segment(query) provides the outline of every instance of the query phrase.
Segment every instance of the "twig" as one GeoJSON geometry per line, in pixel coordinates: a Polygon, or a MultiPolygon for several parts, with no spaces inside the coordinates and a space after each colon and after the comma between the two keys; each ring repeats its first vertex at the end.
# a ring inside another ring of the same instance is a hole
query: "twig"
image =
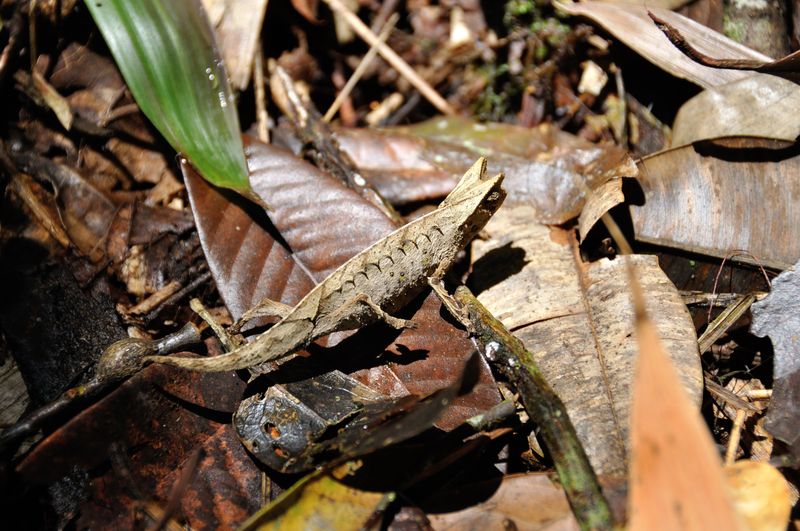
{"type": "Polygon", "coordinates": [[[485,355],[495,369],[506,377],[519,393],[521,401],[531,419],[538,425],[544,442],[552,457],[560,480],[576,518],[582,529],[613,529],[612,514],[592,468],[561,400],[550,387],[538,367],[533,357],[520,340],[513,336],[474,296],[467,287],[461,286],[456,291],[453,299],[445,303],[448,308],[455,304],[457,309],[454,316],[470,329],[485,349],[485,355]]]}
{"type": "Polygon", "coordinates": [[[254,55],[253,76],[253,80],[255,95],[255,99],[257,123],[257,131],[259,140],[265,143],[269,143],[269,135],[268,124],[269,118],[266,105],[266,101],[265,80],[263,62],[263,50],[261,40],[259,39],[256,46],[256,50],[254,55]]]}
{"type": "MultiPolygon", "coordinates": [[[[330,122],[338,111],[342,104],[349,95],[378,53],[377,47],[373,44],[362,59],[322,119],[326,122],[330,122]]],[[[390,18],[384,26],[378,38],[378,42],[385,43],[398,20],[399,16],[395,13],[390,18]]]]}
{"type": "Polygon", "coordinates": [[[422,78],[400,57],[387,45],[381,42],[378,38],[356,15],[351,12],[338,0],[324,0],[327,5],[344,19],[359,36],[371,46],[375,47],[384,59],[404,77],[435,107],[444,114],[449,115],[456,114],[453,108],[422,78]]]}
{"type": "Polygon", "coordinates": [[[746,397],[751,400],[757,400],[755,401],[762,400],[771,399],[772,395],[772,389],[753,389],[748,391],[746,397]]]}
{"type": "Polygon", "coordinates": [[[725,461],[725,465],[732,465],[735,461],[736,456],[738,449],[741,435],[741,431],[745,420],[746,414],[745,410],[741,409],[738,409],[731,430],[726,450],[725,461]]]}
{"type": "Polygon", "coordinates": [[[744,313],[748,311],[756,299],[756,294],[742,295],[735,303],[728,306],[723,312],[719,314],[707,328],[698,340],[700,354],[705,353],[744,313]]]}
{"type": "MultiPolygon", "coordinates": [[[[732,250],[723,258],[714,280],[712,291],[712,297],[716,292],[719,279],[724,268],[725,262],[729,259],[739,256],[746,256],[752,259],[759,267],[769,287],[771,288],[771,282],[767,274],[765,269],[758,258],[751,253],[745,250],[732,250]]],[[[707,317],[707,322],[711,322],[711,315],[713,307],[710,305],[707,317]]]]}

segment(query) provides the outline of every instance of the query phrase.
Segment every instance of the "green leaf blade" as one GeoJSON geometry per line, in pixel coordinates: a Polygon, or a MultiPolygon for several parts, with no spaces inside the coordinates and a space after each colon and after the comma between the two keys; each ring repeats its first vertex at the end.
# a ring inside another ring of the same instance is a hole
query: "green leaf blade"
{"type": "Polygon", "coordinates": [[[112,53],[133,95],[143,112],[175,150],[183,154],[207,180],[216,185],[247,193],[250,189],[237,112],[225,69],[215,44],[213,32],[199,3],[194,0],[84,0],[112,53]]]}

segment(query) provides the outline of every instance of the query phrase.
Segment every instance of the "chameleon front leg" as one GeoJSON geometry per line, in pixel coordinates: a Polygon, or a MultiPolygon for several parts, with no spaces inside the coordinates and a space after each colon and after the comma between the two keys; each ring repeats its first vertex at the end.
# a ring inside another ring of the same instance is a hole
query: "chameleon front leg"
{"type": "Polygon", "coordinates": [[[382,309],[367,294],[361,293],[348,300],[338,308],[324,317],[324,321],[331,324],[330,328],[321,322],[317,325],[322,329],[328,329],[332,332],[354,329],[371,323],[375,321],[383,321],[395,329],[414,328],[418,325],[412,321],[394,317],[390,315],[382,309]],[[364,309],[367,314],[366,320],[361,314],[364,309]]]}

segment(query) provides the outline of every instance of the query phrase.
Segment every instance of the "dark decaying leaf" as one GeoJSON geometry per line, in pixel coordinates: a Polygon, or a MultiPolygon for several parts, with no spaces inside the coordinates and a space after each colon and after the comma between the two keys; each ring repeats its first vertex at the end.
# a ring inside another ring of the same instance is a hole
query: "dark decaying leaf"
{"type": "Polygon", "coordinates": [[[754,303],[751,309],[753,317],[751,332],[760,337],[769,336],[774,346],[774,368],[773,393],[765,425],[772,435],[786,443],[793,454],[796,467],[800,462],[800,276],[797,269],[800,265],[796,263],[793,268],[782,273],[772,281],[771,293],[761,301],[754,303]]]}
{"type": "Polygon", "coordinates": [[[94,293],[79,285],[65,264],[55,264],[36,267],[30,260],[30,252],[21,245],[6,245],[0,264],[0,271],[4,279],[0,293],[0,323],[4,332],[4,339],[13,353],[29,390],[33,404],[38,406],[53,400],[77,381],[98,358],[107,345],[125,336],[125,332],[114,311],[112,302],[106,293],[94,293]]]}
{"type": "Polygon", "coordinates": [[[800,238],[797,231],[800,226],[800,178],[800,158],[794,149],[775,151],[717,148],[699,145],[667,150],[644,158],[640,163],[639,181],[644,192],[644,205],[630,207],[637,239],[704,254],[723,257],[735,252],[747,251],[751,256],[739,254],[736,259],[784,269],[795,263],[800,255],[800,238]]]}
{"type": "Polygon", "coordinates": [[[165,503],[184,463],[196,448],[205,450],[189,494],[182,500],[181,511],[193,528],[231,527],[239,523],[259,505],[259,472],[238,442],[229,419],[244,389],[244,383],[233,373],[203,374],[177,370],[163,366],[151,366],[133,377],[98,403],[88,408],[43,441],[18,465],[17,470],[24,479],[35,483],[53,481],[74,469],[89,470],[90,488],[88,499],[81,505],[81,522],[91,527],[133,528],[134,508],[139,503],[153,500],[165,503]]]}
{"type": "Polygon", "coordinates": [[[506,204],[525,204],[533,207],[533,220],[544,223],[560,224],[578,215],[584,203],[586,189],[591,190],[616,177],[633,177],[637,171],[626,151],[615,146],[598,146],[549,126],[533,129],[498,123],[479,123],[462,117],[439,117],[418,124],[381,131],[354,129],[340,129],[337,134],[340,144],[367,178],[373,179],[373,184],[393,202],[405,203],[446,194],[478,156],[487,156],[490,171],[505,173],[504,187],[508,193],[506,204]]]}
{"type": "MultiPolygon", "coordinates": [[[[212,270],[236,272],[216,277],[219,290],[228,305],[233,308],[246,308],[259,299],[252,296],[253,288],[263,282],[284,286],[303,271],[319,282],[345,261],[397,227],[375,207],[361,199],[359,195],[283,149],[249,139],[246,148],[253,189],[273,208],[269,217],[296,261],[279,270],[269,271],[268,264],[278,259],[268,256],[265,260],[255,253],[239,252],[239,247],[250,249],[243,236],[238,236],[236,229],[262,241],[261,246],[277,256],[280,245],[269,232],[269,225],[233,222],[229,211],[224,215],[219,202],[208,207],[196,197],[192,199],[201,236],[205,235],[204,249],[212,270]]],[[[412,304],[415,314],[404,316],[418,322],[418,328],[405,330],[391,342],[387,342],[385,328],[368,341],[367,334],[358,334],[322,357],[335,368],[357,370],[353,375],[369,387],[388,396],[411,394],[424,395],[446,386],[456,378],[463,359],[473,348],[465,333],[441,317],[441,305],[435,297],[431,295],[412,304]],[[377,363],[374,357],[388,349],[390,364],[377,363]],[[363,361],[352,361],[357,354],[367,358],[365,369],[363,361]]],[[[488,368],[484,363],[480,382],[472,393],[458,399],[439,422],[439,427],[452,428],[467,418],[495,404],[499,398],[488,368]]],[[[297,300],[282,297],[279,289],[275,298],[293,305],[297,300]]]]}

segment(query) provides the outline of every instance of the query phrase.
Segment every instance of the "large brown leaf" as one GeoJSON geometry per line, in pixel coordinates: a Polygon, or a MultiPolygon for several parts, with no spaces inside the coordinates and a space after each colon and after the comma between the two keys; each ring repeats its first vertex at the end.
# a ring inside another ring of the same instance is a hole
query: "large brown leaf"
{"type": "MultiPolygon", "coordinates": [[[[240,216],[249,214],[239,207],[227,206],[205,186],[204,196],[195,193],[201,189],[188,176],[189,189],[206,255],[224,300],[234,314],[266,295],[293,305],[304,293],[284,291],[305,274],[305,289],[311,289],[310,279],[319,282],[348,259],[396,228],[392,221],[356,193],[285,150],[248,139],[246,149],[253,188],[272,209],[269,213],[274,228],[267,222],[248,221],[240,216]],[[291,253],[275,239],[275,228],[291,253]],[[269,249],[268,253],[259,253],[257,249],[269,249]]],[[[405,330],[391,342],[386,340],[387,332],[382,329],[380,334],[358,334],[324,357],[335,367],[357,371],[353,375],[367,385],[387,395],[428,394],[451,383],[457,376],[464,358],[473,348],[466,334],[441,317],[441,304],[431,295],[416,302],[405,317],[413,319],[419,327],[405,330]],[[374,357],[388,350],[392,363],[375,367],[374,357]],[[367,366],[355,364],[352,360],[355,353],[367,353],[367,366]]],[[[470,416],[496,403],[499,397],[488,367],[482,362],[480,380],[472,393],[457,399],[437,425],[451,429],[470,416]]]]}
{"type": "MultiPolygon", "coordinates": [[[[637,349],[633,336],[634,321],[623,258],[586,263],[581,259],[576,238],[571,231],[530,223],[527,208],[503,206],[485,228],[493,239],[475,246],[477,260],[474,265],[475,291],[482,303],[519,338],[533,355],[543,374],[563,402],[593,467],[598,474],[624,476],[627,470],[629,415],[631,408],[631,385],[637,349]]],[[[697,404],[701,396],[702,380],[694,326],[677,290],[659,268],[655,256],[631,256],[640,272],[645,291],[659,304],[654,319],[671,357],[679,368],[683,382],[697,404]]]]}
{"type": "Polygon", "coordinates": [[[644,192],[644,205],[630,207],[637,239],[710,255],[724,257],[738,252],[736,259],[749,262],[756,262],[782,269],[790,267],[800,256],[800,238],[797,231],[800,226],[800,159],[795,150],[761,153],[757,150],[726,150],[686,146],[645,157],[640,163],[640,183],[644,192]]]}

